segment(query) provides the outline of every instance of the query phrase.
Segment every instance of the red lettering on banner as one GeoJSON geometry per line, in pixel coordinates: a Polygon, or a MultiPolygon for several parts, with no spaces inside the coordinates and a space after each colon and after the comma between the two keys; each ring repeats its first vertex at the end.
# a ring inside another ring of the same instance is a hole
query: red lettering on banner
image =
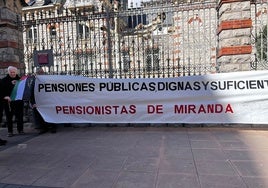
{"type": "Polygon", "coordinates": [[[62,107],[60,106],[56,106],[56,112],[57,114],[61,112],[60,111],[62,110],[62,107]]]}
{"type": "Polygon", "coordinates": [[[122,114],[128,114],[128,109],[124,106],[122,106],[121,113],[122,114]]]}
{"type": "Polygon", "coordinates": [[[218,113],[234,113],[233,109],[231,105],[231,104],[224,105],[222,104],[205,104],[197,105],[193,104],[190,104],[186,105],[174,105],[174,113],[177,114],[191,114],[191,113],[195,114],[199,114],[204,113],[202,114],[211,113],[209,114],[218,113]]]}
{"type": "Polygon", "coordinates": [[[65,114],[69,112],[67,111],[69,111],[67,106],[63,106],[63,113],[65,114]]]}
{"type": "Polygon", "coordinates": [[[194,105],[189,105],[188,108],[189,113],[196,113],[195,108],[197,107],[194,105]]]}
{"type": "Polygon", "coordinates": [[[56,115],[57,114],[87,114],[92,115],[92,114],[96,115],[100,115],[119,114],[135,114],[136,112],[136,106],[134,105],[124,106],[126,105],[121,106],[113,105],[114,106],[107,105],[105,106],[55,106],[56,115]]]}
{"type": "Polygon", "coordinates": [[[147,105],[147,113],[150,114],[155,114],[153,113],[158,114],[163,114],[163,105],[147,105]]]}
{"type": "Polygon", "coordinates": [[[231,112],[229,113],[234,113],[232,108],[230,104],[228,104],[226,108],[225,114],[226,113],[231,112]]]}

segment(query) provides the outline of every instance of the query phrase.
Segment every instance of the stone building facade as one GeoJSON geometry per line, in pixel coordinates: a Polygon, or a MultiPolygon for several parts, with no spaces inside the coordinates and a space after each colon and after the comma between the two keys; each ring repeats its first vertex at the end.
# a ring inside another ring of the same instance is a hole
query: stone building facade
{"type": "Polygon", "coordinates": [[[18,67],[21,74],[24,74],[25,68],[24,62],[22,29],[19,25],[21,19],[21,15],[22,7],[28,5],[24,1],[18,0],[2,0],[0,3],[0,77],[6,74],[6,68],[11,65],[18,67]]]}

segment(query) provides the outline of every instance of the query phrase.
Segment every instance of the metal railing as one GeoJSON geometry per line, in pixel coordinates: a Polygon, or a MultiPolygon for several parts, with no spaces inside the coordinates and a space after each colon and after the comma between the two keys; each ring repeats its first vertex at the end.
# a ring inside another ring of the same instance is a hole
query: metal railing
{"type": "Polygon", "coordinates": [[[137,8],[118,10],[105,7],[100,11],[96,11],[93,7],[69,8],[42,11],[30,14],[25,12],[23,16],[23,27],[24,31],[26,72],[30,73],[34,72],[35,67],[45,65],[43,64],[36,65],[35,61],[39,60],[34,57],[34,52],[42,52],[42,50],[53,50],[53,66],[45,66],[49,74],[60,74],[83,75],[91,77],[108,78],[106,77],[121,78],[168,77],[174,77],[190,75],[199,75],[217,72],[216,55],[217,41],[216,37],[217,21],[216,2],[212,1],[187,3],[178,1],[178,3],[172,3],[173,1],[159,2],[161,3],[149,4],[137,8]]]}
{"type": "Polygon", "coordinates": [[[251,36],[253,49],[252,58],[252,62],[251,66],[253,70],[259,70],[268,69],[268,55],[267,57],[268,51],[267,45],[268,41],[267,33],[268,23],[268,1],[266,0],[254,0],[256,1],[252,1],[251,8],[251,18],[253,22],[253,27],[251,31],[251,36]]]}
{"type": "MultiPolygon", "coordinates": [[[[31,73],[35,71],[36,66],[44,66],[48,74],[64,74],[103,78],[136,78],[175,77],[193,75],[200,75],[218,72],[217,61],[217,50],[218,46],[217,31],[218,22],[217,1],[213,0],[197,1],[149,1],[139,8],[122,9],[108,5],[98,9],[94,6],[68,7],[56,7],[30,13],[26,10],[23,14],[24,48],[26,73],[31,73]],[[35,54],[44,50],[51,50],[53,55],[53,64],[35,64],[38,59],[35,54]]],[[[251,2],[251,18],[253,25],[251,32],[253,50],[252,55],[251,70],[268,69],[267,52],[267,28],[268,18],[267,14],[268,4],[267,0],[256,0],[251,2]]]]}

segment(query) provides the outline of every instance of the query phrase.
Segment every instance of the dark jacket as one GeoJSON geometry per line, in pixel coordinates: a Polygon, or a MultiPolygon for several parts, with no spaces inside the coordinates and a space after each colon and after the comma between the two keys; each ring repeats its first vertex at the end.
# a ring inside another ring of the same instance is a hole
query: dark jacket
{"type": "Polygon", "coordinates": [[[34,76],[32,82],[31,87],[31,91],[30,100],[29,100],[31,105],[32,105],[36,104],[35,99],[34,90],[35,82],[35,78],[34,76]]]}
{"type": "Polygon", "coordinates": [[[3,94],[2,93],[3,97],[7,96],[11,96],[12,91],[15,85],[11,82],[14,80],[20,80],[20,78],[17,74],[15,78],[12,78],[8,75],[6,75],[2,80],[2,84],[3,92],[2,90],[3,94]]]}
{"type": "Polygon", "coordinates": [[[4,89],[2,85],[2,79],[0,79],[0,100],[3,100],[4,96],[4,89]]]}

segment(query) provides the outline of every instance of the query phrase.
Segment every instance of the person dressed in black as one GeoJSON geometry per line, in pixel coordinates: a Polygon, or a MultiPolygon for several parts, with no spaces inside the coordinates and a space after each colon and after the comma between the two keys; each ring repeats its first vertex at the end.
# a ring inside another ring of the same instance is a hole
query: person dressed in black
{"type": "MultiPolygon", "coordinates": [[[[42,134],[48,132],[50,129],[51,133],[56,133],[56,124],[49,123],[45,122],[43,118],[37,109],[36,101],[35,100],[34,92],[35,78],[32,83],[31,93],[30,102],[31,105],[33,110],[33,117],[36,128],[39,129],[39,134],[42,134]]],[[[36,73],[36,75],[44,75],[45,73],[43,69],[41,68],[37,68],[36,73]]]]}
{"type": "Polygon", "coordinates": [[[2,79],[0,79],[0,124],[1,126],[3,115],[3,97],[4,99],[3,92],[4,88],[2,86],[2,79]]]}
{"type": "Polygon", "coordinates": [[[12,137],[14,135],[13,132],[13,116],[15,115],[17,123],[17,130],[19,134],[24,134],[23,125],[23,117],[24,105],[24,101],[22,100],[11,101],[10,97],[13,89],[16,83],[16,81],[20,80],[20,78],[17,73],[18,69],[17,68],[13,66],[9,66],[8,69],[8,73],[2,80],[3,93],[4,109],[6,117],[8,129],[8,137],[12,137]]]}
{"type": "MultiPolygon", "coordinates": [[[[0,126],[2,122],[3,112],[3,97],[4,99],[3,92],[4,88],[2,86],[2,79],[0,79],[0,126]]],[[[0,138],[0,146],[5,145],[7,142],[8,141],[0,138]]]]}

